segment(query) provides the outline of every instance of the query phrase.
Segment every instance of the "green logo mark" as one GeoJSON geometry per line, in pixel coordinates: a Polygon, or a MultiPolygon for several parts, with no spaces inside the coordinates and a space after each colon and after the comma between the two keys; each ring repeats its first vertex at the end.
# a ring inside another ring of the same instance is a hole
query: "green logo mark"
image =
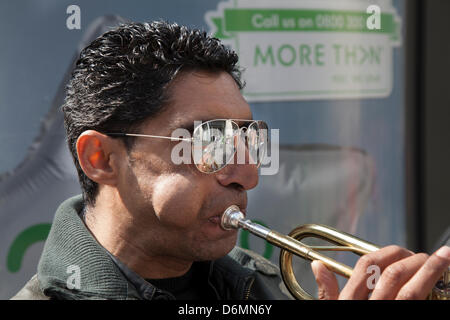
{"type": "Polygon", "coordinates": [[[12,273],[19,271],[21,267],[23,257],[27,249],[36,242],[45,241],[47,237],[50,230],[51,224],[49,223],[44,223],[31,226],[24,230],[16,237],[11,246],[8,253],[7,260],[7,269],[12,273]]]}

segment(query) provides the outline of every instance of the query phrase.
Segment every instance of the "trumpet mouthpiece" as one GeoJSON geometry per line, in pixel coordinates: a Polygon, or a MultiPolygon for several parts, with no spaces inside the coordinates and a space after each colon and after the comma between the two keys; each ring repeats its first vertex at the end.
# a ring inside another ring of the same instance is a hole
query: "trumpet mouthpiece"
{"type": "Polygon", "coordinates": [[[232,205],[226,209],[222,215],[221,222],[221,227],[225,230],[239,229],[239,221],[243,220],[245,216],[244,215],[240,210],[240,208],[236,205],[232,205]]]}

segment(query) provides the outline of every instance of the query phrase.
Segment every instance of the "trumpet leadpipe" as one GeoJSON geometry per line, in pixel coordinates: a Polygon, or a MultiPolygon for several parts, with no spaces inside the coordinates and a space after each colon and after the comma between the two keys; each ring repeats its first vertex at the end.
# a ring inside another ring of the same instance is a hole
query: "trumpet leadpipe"
{"type": "Polygon", "coordinates": [[[264,239],[270,243],[295,255],[311,261],[316,260],[320,260],[332,271],[346,277],[350,277],[352,273],[352,269],[346,265],[330,258],[322,253],[316,251],[314,247],[309,246],[291,237],[270,229],[246,219],[244,214],[240,210],[238,206],[233,205],[226,209],[221,219],[221,227],[225,230],[229,230],[242,228],[259,237],[264,239]]]}

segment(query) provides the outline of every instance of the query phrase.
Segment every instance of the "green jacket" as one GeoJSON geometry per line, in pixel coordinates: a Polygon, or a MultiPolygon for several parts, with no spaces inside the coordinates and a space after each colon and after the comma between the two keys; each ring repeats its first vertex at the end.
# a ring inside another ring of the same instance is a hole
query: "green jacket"
{"type": "MultiPolygon", "coordinates": [[[[124,275],[113,261],[108,252],[95,239],[84,224],[79,215],[83,207],[83,202],[81,196],[77,196],[64,201],[56,212],[52,226],[44,247],[38,266],[37,274],[32,277],[27,283],[12,299],[117,299],[121,300],[132,299],[144,299],[131,282],[124,275]],[[70,285],[74,266],[79,270],[79,283],[75,287],[70,285]]],[[[226,256],[210,263],[209,282],[217,293],[220,299],[250,300],[259,299],[292,299],[280,278],[278,267],[262,257],[250,251],[241,249],[236,247],[226,256]]],[[[156,295],[152,294],[144,298],[150,300],[156,295]]],[[[158,292],[157,287],[153,292],[158,292]]]]}

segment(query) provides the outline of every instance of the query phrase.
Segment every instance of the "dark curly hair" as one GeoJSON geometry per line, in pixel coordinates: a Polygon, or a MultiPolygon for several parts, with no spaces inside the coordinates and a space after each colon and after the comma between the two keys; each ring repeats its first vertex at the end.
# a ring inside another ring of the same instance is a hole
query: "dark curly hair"
{"type": "MultiPolygon", "coordinates": [[[[87,130],[95,130],[101,132],[126,132],[138,128],[147,118],[156,116],[163,108],[169,97],[168,86],[180,71],[191,70],[205,70],[215,72],[226,72],[232,76],[241,90],[243,86],[240,77],[241,73],[237,65],[238,59],[237,55],[218,40],[209,36],[203,31],[161,21],[150,23],[136,23],[124,24],[102,35],[81,51],[80,55],[67,88],[67,94],[62,108],[69,147],[77,169],[84,200],[93,206],[98,190],[98,185],[87,177],[81,168],[77,157],[76,142],[81,133],[87,130]]],[[[132,146],[133,140],[128,138],[123,141],[129,151],[132,146]]]]}

